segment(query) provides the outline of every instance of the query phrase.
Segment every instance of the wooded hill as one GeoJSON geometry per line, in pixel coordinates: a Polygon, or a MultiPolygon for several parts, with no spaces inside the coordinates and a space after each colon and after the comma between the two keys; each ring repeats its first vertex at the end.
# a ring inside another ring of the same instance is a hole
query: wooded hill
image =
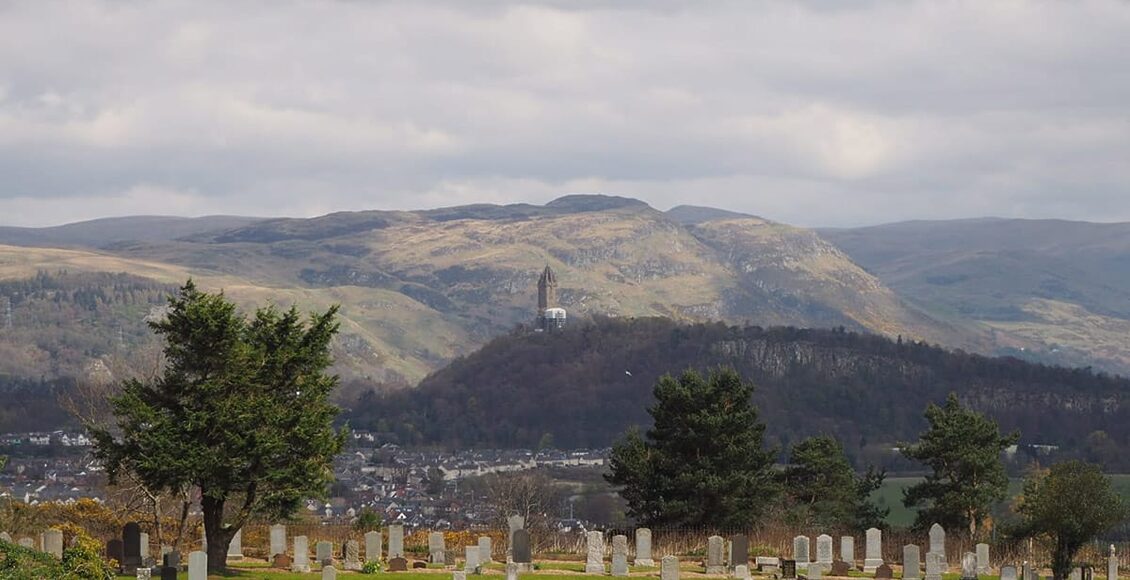
{"type": "Polygon", "coordinates": [[[964,402],[998,420],[1005,431],[1022,430],[1021,453],[1032,452],[1031,445],[1059,445],[1065,453],[1082,454],[1116,469],[1119,460],[1116,447],[1130,442],[1130,381],[1083,370],[1036,365],[1012,358],[991,358],[917,343],[846,331],[726,326],[720,323],[686,325],[659,318],[621,319],[601,318],[556,333],[514,332],[430,375],[415,390],[363,395],[348,415],[353,427],[387,432],[402,443],[478,447],[534,447],[551,443],[558,447],[606,446],[631,425],[646,426],[654,382],[661,374],[728,364],[757,385],[754,397],[768,426],[768,440],[783,447],[813,434],[833,434],[855,459],[883,464],[896,442],[915,440],[926,425],[921,413],[929,402],[942,402],[948,393],[956,392],[964,402]]]}

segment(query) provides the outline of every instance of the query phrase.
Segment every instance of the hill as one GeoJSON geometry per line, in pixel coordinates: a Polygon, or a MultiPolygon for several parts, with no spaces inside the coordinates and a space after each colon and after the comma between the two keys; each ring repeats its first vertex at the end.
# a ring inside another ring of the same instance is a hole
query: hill
{"type": "Polygon", "coordinates": [[[474,354],[460,359],[425,379],[416,390],[362,396],[349,415],[354,427],[376,429],[405,443],[479,447],[535,447],[546,440],[563,447],[608,445],[630,425],[647,425],[654,381],[662,374],[727,364],[758,385],[754,398],[768,427],[768,440],[784,446],[808,435],[834,434],[854,457],[885,457],[896,442],[916,439],[925,424],[922,414],[925,407],[955,391],[963,401],[995,418],[1005,430],[1021,429],[1023,445],[1055,445],[1123,469],[1129,462],[1108,451],[1130,443],[1130,381],[1085,371],[1036,365],[1012,358],[992,358],[844,330],[809,330],[789,328],[734,327],[716,323],[684,325],[665,319],[599,319],[556,333],[516,333],[494,340],[474,354]]]}
{"type": "Polygon", "coordinates": [[[175,239],[205,232],[243,227],[256,222],[258,218],[231,216],[209,216],[197,218],[189,218],[165,216],[132,216],[100,219],[52,227],[38,228],[0,227],[0,244],[24,246],[79,247],[100,248],[127,241],[162,241],[175,239]]]}
{"type": "MultiPolygon", "coordinates": [[[[595,315],[664,316],[683,321],[749,321],[764,325],[839,326],[987,350],[994,348],[977,329],[938,320],[911,306],[814,232],[754,217],[717,213],[709,220],[685,225],[635,199],[575,194],[542,205],[478,205],[409,212],[366,211],[337,213],[315,218],[258,220],[229,229],[198,231],[173,239],[120,240],[106,246],[75,249],[0,247],[0,279],[30,279],[40,272],[123,272],[165,284],[179,284],[192,275],[204,289],[223,289],[246,306],[271,300],[315,309],[340,302],[344,325],[337,347],[340,371],[348,379],[410,385],[457,356],[469,353],[486,341],[534,318],[536,277],[548,262],[558,274],[560,299],[574,321],[595,315]]],[[[113,332],[112,323],[87,332],[113,332]]],[[[10,372],[0,359],[0,372],[10,372]]]]}
{"type": "Polygon", "coordinates": [[[1068,364],[1092,365],[1125,373],[1130,366],[1130,346],[1125,339],[1130,332],[1130,223],[1104,224],[1050,220],[987,219],[975,220],[921,221],[845,230],[823,230],[819,232],[902,297],[940,317],[969,320],[990,329],[998,343],[1014,342],[1038,353],[1042,359],[1068,364]]]}

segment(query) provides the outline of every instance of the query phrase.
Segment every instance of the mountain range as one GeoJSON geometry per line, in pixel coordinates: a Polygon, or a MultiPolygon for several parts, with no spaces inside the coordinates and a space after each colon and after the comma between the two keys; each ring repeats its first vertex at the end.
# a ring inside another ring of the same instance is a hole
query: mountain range
{"type": "Polygon", "coordinates": [[[662,316],[685,322],[720,321],[764,326],[841,327],[988,354],[1010,354],[1044,362],[1090,366],[1112,373],[1130,372],[1130,295],[1130,225],[1012,220],[913,222],[857,229],[811,230],[715,208],[682,206],[663,212],[631,198],[574,194],[543,205],[475,205],[431,210],[342,212],[309,219],[268,219],[222,216],[199,218],[136,217],[101,220],[51,228],[0,228],[0,353],[0,374],[49,376],[98,374],[112,378],[152,368],[154,343],[143,322],[161,311],[153,292],[170,291],[190,277],[207,289],[221,289],[246,308],[269,301],[313,310],[340,303],[343,329],[336,344],[337,368],[344,379],[407,386],[516,326],[534,321],[537,276],[547,264],[558,274],[560,300],[572,318],[662,316]]]}

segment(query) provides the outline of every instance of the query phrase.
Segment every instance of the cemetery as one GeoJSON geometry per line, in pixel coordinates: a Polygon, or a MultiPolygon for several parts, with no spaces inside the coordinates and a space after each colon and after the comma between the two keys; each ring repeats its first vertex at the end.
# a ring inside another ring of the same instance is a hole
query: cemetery
{"type": "MultiPolygon", "coordinates": [[[[721,535],[684,529],[656,530],[637,528],[623,531],[531,534],[520,516],[511,516],[505,530],[445,532],[407,529],[397,524],[363,533],[345,526],[250,525],[235,535],[227,550],[229,572],[236,578],[333,578],[379,574],[409,578],[450,578],[460,580],[482,575],[552,579],[579,576],[623,577],[704,578],[815,580],[826,578],[902,578],[914,580],[1038,580],[1051,577],[1046,567],[1036,563],[1047,560],[1046,548],[1002,544],[1000,551],[985,543],[970,544],[936,524],[923,536],[898,531],[891,538],[875,527],[854,535],[796,535],[789,540],[780,529],[721,535]]],[[[121,530],[121,536],[106,540],[104,557],[120,578],[208,580],[206,538],[202,536],[187,553],[153,543],[143,524],[130,521],[121,530]]],[[[1069,580],[1117,579],[1125,551],[1112,545],[1105,551],[1085,551],[1069,580]]],[[[49,528],[36,536],[15,537],[0,531],[0,551],[14,545],[47,558],[62,559],[66,543],[63,531],[49,528]]]]}

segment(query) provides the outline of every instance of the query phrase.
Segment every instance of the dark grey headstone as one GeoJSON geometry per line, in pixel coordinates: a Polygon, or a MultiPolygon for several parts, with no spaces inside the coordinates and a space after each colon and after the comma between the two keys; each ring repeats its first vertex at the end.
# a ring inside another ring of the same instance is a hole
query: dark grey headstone
{"type": "Polygon", "coordinates": [[[845,577],[849,576],[850,566],[847,562],[841,560],[837,560],[833,562],[830,572],[830,576],[838,576],[845,577]]]}
{"type": "Polygon", "coordinates": [[[180,565],[180,554],[178,550],[173,550],[163,555],[163,567],[171,567],[175,569],[179,569],[180,565]]]}
{"type": "Polygon", "coordinates": [[[407,571],[408,567],[408,564],[406,559],[402,557],[396,557],[389,560],[388,565],[388,569],[390,572],[403,571],[407,571]]]}
{"type": "Polygon", "coordinates": [[[177,580],[178,569],[174,567],[166,566],[161,568],[160,577],[161,580],[177,580]]]}
{"type": "Polygon", "coordinates": [[[136,568],[142,564],[141,553],[141,531],[139,525],[135,522],[129,522],[123,528],[122,534],[123,550],[123,557],[121,561],[124,572],[128,574],[136,571],[136,568]]]}
{"type": "Polygon", "coordinates": [[[426,569],[427,567],[427,563],[422,561],[414,561],[412,565],[413,570],[414,569],[426,569]]]}
{"type": "Polygon", "coordinates": [[[748,565],[749,561],[749,542],[747,536],[740,534],[730,537],[731,547],[731,559],[730,566],[748,565]]]}
{"type": "Polygon", "coordinates": [[[531,555],[530,536],[528,531],[524,529],[514,530],[513,537],[513,551],[512,558],[515,563],[526,564],[531,563],[531,555]]]}
{"type": "Polygon", "coordinates": [[[783,559],[780,561],[781,569],[781,578],[786,579],[794,579],[797,577],[796,560],[783,559]]]}
{"type": "Polygon", "coordinates": [[[123,561],[124,557],[123,553],[124,549],[122,540],[115,538],[108,541],[106,547],[107,558],[115,560],[119,562],[119,564],[123,561]]]}
{"type": "Polygon", "coordinates": [[[882,564],[876,569],[875,574],[875,579],[889,579],[893,578],[893,572],[891,567],[887,564],[882,564]]]}

